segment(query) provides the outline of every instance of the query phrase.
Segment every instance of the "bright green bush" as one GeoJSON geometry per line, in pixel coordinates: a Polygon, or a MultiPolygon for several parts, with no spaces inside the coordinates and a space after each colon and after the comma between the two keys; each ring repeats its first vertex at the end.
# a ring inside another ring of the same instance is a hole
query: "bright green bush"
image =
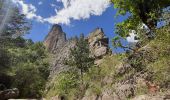
{"type": "Polygon", "coordinates": [[[75,96],[76,96],[79,91],[80,93],[79,88],[80,82],[78,74],[74,72],[63,72],[59,74],[54,78],[52,79],[50,84],[51,84],[49,88],[48,89],[47,94],[45,95],[49,100],[51,97],[58,96],[64,96],[66,98],[75,98],[75,96]]]}

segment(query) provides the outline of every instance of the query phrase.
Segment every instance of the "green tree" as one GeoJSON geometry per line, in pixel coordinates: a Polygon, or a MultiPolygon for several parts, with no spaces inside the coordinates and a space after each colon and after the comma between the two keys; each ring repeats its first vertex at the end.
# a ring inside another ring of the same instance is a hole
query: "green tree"
{"type": "Polygon", "coordinates": [[[27,22],[24,14],[21,14],[18,8],[17,6],[16,8],[16,6],[12,4],[10,0],[0,0],[0,24],[1,26],[0,33],[4,38],[4,36],[8,37],[10,36],[17,37],[22,35],[26,33],[27,33],[30,28],[30,23],[27,22]]]}
{"type": "MultiPolygon", "coordinates": [[[[45,87],[46,82],[49,75],[49,69],[48,52],[47,52],[43,43],[37,42],[39,43],[33,43],[32,40],[27,40],[22,37],[24,34],[28,32],[30,28],[30,24],[26,21],[25,16],[19,12],[19,9],[14,6],[11,5],[10,10],[7,10],[12,14],[9,14],[9,20],[5,21],[3,30],[0,33],[0,89],[2,90],[12,88],[18,88],[20,92],[20,98],[40,98],[45,87]]],[[[6,12],[6,8],[0,8],[0,12],[3,17],[6,12]],[[1,11],[4,12],[4,13],[1,13],[1,11]]],[[[0,0],[0,4],[5,2],[7,0],[0,0]]],[[[1,23],[3,21],[0,21],[0,25],[1,23]]]]}
{"type": "Polygon", "coordinates": [[[129,35],[130,30],[135,30],[140,38],[140,43],[139,42],[138,46],[142,44],[142,43],[147,41],[147,39],[153,39],[155,36],[155,29],[157,28],[157,24],[162,21],[167,21],[170,17],[168,19],[167,15],[169,15],[170,11],[168,10],[170,5],[170,0],[162,0],[164,1],[156,0],[112,0],[112,2],[117,10],[119,12],[116,14],[121,15],[126,15],[128,12],[130,15],[127,19],[122,22],[117,24],[116,27],[116,31],[115,31],[118,36],[113,39],[113,45],[116,47],[120,47],[128,49],[131,49],[127,46],[123,46],[122,41],[124,39],[129,35]],[[147,32],[140,28],[144,23],[148,28],[149,32],[147,32]],[[166,14],[166,18],[164,17],[166,14]]]}
{"type": "Polygon", "coordinates": [[[49,66],[48,55],[46,50],[42,43],[39,42],[28,46],[27,44],[26,47],[22,48],[14,48],[9,51],[11,51],[12,59],[13,59],[12,63],[13,69],[12,67],[12,72],[14,75],[13,83],[13,87],[15,87],[19,89],[20,93],[20,98],[40,98],[42,95],[45,88],[45,85],[49,75],[49,66]]]}
{"type": "Polygon", "coordinates": [[[61,73],[57,78],[57,83],[56,83],[58,91],[60,95],[67,95],[73,90],[71,89],[76,89],[77,88],[79,84],[78,83],[78,75],[76,73],[70,72],[63,72],[65,73],[61,73]]]}
{"type": "Polygon", "coordinates": [[[90,56],[89,46],[87,41],[85,39],[83,34],[81,34],[79,40],[77,37],[76,42],[76,46],[73,48],[71,48],[71,52],[69,60],[67,62],[68,65],[73,67],[79,70],[82,82],[83,84],[83,74],[88,71],[88,69],[92,66],[93,62],[93,60],[90,56]]]}
{"type": "Polygon", "coordinates": [[[128,23],[133,22],[134,24],[134,21],[141,22],[145,23],[150,29],[152,29],[156,27],[157,23],[162,16],[163,9],[168,7],[169,5],[170,7],[170,1],[168,0],[162,0],[164,1],[156,0],[112,0],[112,2],[114,5],[114,7],[118,9],[118,14],[125,15],[128,11],[131,15],[128,20],[128,23]]]}
{"type": "Polygon", "coordinates": [[[11,12],[12,13],[10,17],[9,15],[9,20],[5,23],[4,28],[2,32],[2,35],[5,36],[10,36],[17,37],[22,35],[26,33],[27,33],[30,28],[30,23],[27,22],[25,18],[25,15],[24,14],[20,14],[19,9],[15,7],[14,7],[11,12]]]}
{"type": "Polygon", "coordinates": [[[25,43],[25,41],[22,37],[18,37],[14,38],[13,36],[19,36],[18,33],[20,33],[24,32],[23,34],[29,30],[29,26],[28,23],[27,23],[24,15],[20,14],[19,10],[15,7],[11,5],[9,10],[6,10],[6,7],[4,3],[7,1],[5,0],[0,0],[0,28],[2,28],[3,30],[0,29],[0,85],[4,87],[3,89],[10,88],[11,88],[11,81],[13,78],[10,71],[13,66],[14,62],[13,62],[14,60],[11,54],[10,50],[14,48],[23,47],[24,47],[25,43]],[[3,19],[5,16],[7,12],[7,11],[11,12],[10,16],[7,16],[9,20],[3,21],[6,19],[3,19]]]}

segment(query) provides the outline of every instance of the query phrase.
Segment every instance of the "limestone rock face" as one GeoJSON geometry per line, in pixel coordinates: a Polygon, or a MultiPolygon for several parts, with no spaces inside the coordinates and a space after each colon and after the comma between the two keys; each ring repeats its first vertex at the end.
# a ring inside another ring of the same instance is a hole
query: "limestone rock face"
{"type": "Polygon", "coordinates": [[[97,48],[94,52],[95,57],[99,58],[100,57],[107,54],[107,52],[108,48],[103,46],[104,47],[101,47],[97,48]]]}
{"type": "Polygon", "coordinates": [[[56,24],[55,26],[54,24],[51,30],[45,39],[44,44],[50,53],[51,52],[53,55],[53,59],[51,63],[52,63],[50,68],[51,68],[50,74],[51,78],[54,74],[56,74],[64,70],[67,70],[68,66],[64,64],[64,62],[69,56],[70,52],[70,48],[73,48],[75,46],[75,42],[74,39],[70,39],[68,40],[66,39],[66,35],[63,31],[61,26],[56,24]]]}
{"type": "Polygon", "coordinates": [[[75,46],[76,42],[73,40],[68,40],[64,45],[57,49],[56,48],[57,52],[55,51],[53,51],[57,53],[54,54],[54,59],[51,69],[50,73],[51,71],[50,75],[52,76],[65,70],[68,70],[68,65],[65,65],[64,63],[67,58],[68,60],[68,58],[70,54],[70,48],[73,48],[75,46]]]}
{"type": "Polygon", "coordinates": [[[90,47],[91,55],[96,58],[99,58],[107,54],[109,50],[109,46],[108,48],[109,44],[109,40],[105,35],[102,28],[96,28],[94,31],[89,34],[88,38],[88,42],[90,47]]]}
{"type": "Polygon", "coordinates": [[[52,52],[53,52],[57,49],[59,49],[65,44],[66,40],[66,35],[63,31],[61,27],[61,26],[56,24],[55,26],[54,24],[51,30],[45,39],[44,44],[49,51],[52,52]]]}
{"type": "Polygon", "coordinates": [[[116,93],[118,95],[121,100],[126,100],[124,99],[132,97],[136,94],[133,93],[135,93],[134,86],[131,84],[122,84],[124,85],[120,84],[118,86],[117,84],[116,93]]]}
{"type": "MultiPolygon", "coordinates": [[[[70,53],[70,48],[72,48],[74,47],[76,43],[75,39],[66,39],[66,35],[63,31],[61,26],[56,24],[55,26],[54,24],[51,30],[47,36],[44,41],[44,44],[48,50],[49,51],[54,55],[54,57],[52,63],[51,71],[50,75],[52,76],[57,73],[58,73],[64,70],[68,70],[68,66],[64,64],[64,61],[69,57],[70,53]]],[[[109,39],[107,38],[106,37],[102,29],[100,28],[98,28],[91,32],[87,38],[88,43],[89,43],[91,55],[97,60],[98,60],[103,56],[107,54],[109,49],[108,50],[109,39]]]]}

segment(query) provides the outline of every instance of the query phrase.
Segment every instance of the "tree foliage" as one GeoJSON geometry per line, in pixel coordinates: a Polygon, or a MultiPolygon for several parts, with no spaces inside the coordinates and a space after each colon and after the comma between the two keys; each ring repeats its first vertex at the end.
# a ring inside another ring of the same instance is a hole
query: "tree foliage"
{"type": "Polygon", "coordinates": [[[13,86],[18,88],[20,91],[20,97],[30,98],[34,97],[35,98],[40,98],[42,95],[43,91],[45,87],[45,84],[47,80],[49,73],[49,68],[48,59],[46,59],[48,55],[47,54],[45,50],[45,48],[42,43],[34,43],[36,44],[32,44],[32,45],[25,48],[15,48],[12,50],[10,50],[12,55],[13,55],[13,65],[14,67],[12,69],[14,76],[14,81],[13,86]]]}
{"type": "Polygon", "coordinates": [[[114,5],[114,7],[118,9],[118,14],[125,15],[128,11],[131,15],[131,17],[135,20],[133,21],[137,21],[136,18],[137,20],[138,18],[138,22],[142,22],[146,24],[150,29],[154,28],[159,20],[162,16],[161,17],[164,8],[168,7],[169,5],[170,7],[170,1],[168,0],[162,0],[164,1],[156,0],[132,0],[134,1],[130,0],[112,0],[112,2],[114,5]]]}
{"type": "MultiPolygon", "coordinates": [[[[8,17],[8,20],[4,22],[3,24],[1,20],[0,23],[4,25],[3,29],[0,33],[0,90],[3,90],[13,88],[18,88],[20,93],[19,98],[41,98],[44,90],[47,79],[49,75],[49,68],[48,53],[45,48],[45,47],[42,42],[33,43],[32,40],[28,39],[24,39],[22,36],[29,31],[30,27],[30,23],[25,19],[25,15],[24,15],[20,13],[18,8],[11,5],[11,9],[6,12],[6,8],[0,8],[1,17],[4,17],[7,12],[9,11],[10,13],[8,17]]],[[[5,3],[3,2],[7,0],[0,0],[0,4],[5,3]]],[[[0,6],[3,7],[5,6],[0,6]]]]}
{"type": "Polygon", "coordinates": [[[167,89],[169,86],[169,69],[169,39],[170,34],[169,36],[170,30],[169,32],[170,16],[170,0],[161,0],[163,1],[157,0],[111,0],[114,5],[114,6],[118,11],[118,15],[126,15],[127,13],[130,15],[127,19],[122,22],[117,24],[116,27],[116,33],[118,36],[113,38],[113,43],[114,47],[118,47],[127,48],[127,46],[123,46],[121,39],[125,39],[129,34],[130,29],[131,30],[135,30],[140,39],[138,43],[140,43],[140,44],[142,48],[138,48],[137,52],[131,53],[131,54],[127,56],[127,63],[131,65],[132,66],[135,73],[138,72],[143,72],[141,71],[147,72],[149,76],[148,76],[146,80],[150,81],[160,86],[161,89],[167,89]],[[144,23],[148,29],[148,30],[140,28],[144,23]]]}
{"type": "MultiPolygon", "coordinates": [[[[127,19],[122,22],[117,24],[116,27],[116,31],[115,31],[118,36],[113,39],[113,45],[117,47],[126,47],[128,46],[123,46],[122,43],[121,39],[126,39],[127,35],[128,37],[131,30],[135,30],[140,38],[140,42],[146,41],[147,38],[148,39],[153,39],[155,36],[155,29],[159,26],[157,25],[161,22],[169,21],[170,17],[167,16],[170,14],[170,1],[168,0],[162,0],[164,1],[156,0],[112,0],[112,2],[117,10],[118,11],[117,14],[120,15],[124,15],[128,14],[129,16],[127,19]],[[147,29],[148,27],[149,32],[143,31],[141,27],[144,25],[146,25],[147,29]],[[141,38],[146,37],[146,39],[141,38]],[[118,39],[119,37],[119,41],[118,39]]],[[[166,25],[165,22],[164,25],[166,25]]]]}
{"type": "Polygon", "coordinates": [[[75,67],[75,69],[78,69],[81,75],[81,77],[83,77],[83,73],[87,72],[89,68],[90,68],[93,63],[93,59],[90,57],[90,53],[88,43],[85,39],[83,34],[82,33],[79,39],[76,39],[76,45],[75,47],[70,49],[71,51],[70,57],[68,61],[67,60],[67,64],[73,67],[75,67]]]}
{"type": "Polygon", "coordinates": [[[21,14],[18,8],[11,4],[11,2],[7,0],[1,0],[0,3],[1,4],[0,13],[1,13],[0,16],[1,19],[0,20],[2,30],[1,30],[0,34],[3,36],[9,37],[10,36],[17,37],[22,35],[26,33],[27,33],[30,28],[31,24],[30,26],[30,23],[27,22],[24,14],[21,14]]]}

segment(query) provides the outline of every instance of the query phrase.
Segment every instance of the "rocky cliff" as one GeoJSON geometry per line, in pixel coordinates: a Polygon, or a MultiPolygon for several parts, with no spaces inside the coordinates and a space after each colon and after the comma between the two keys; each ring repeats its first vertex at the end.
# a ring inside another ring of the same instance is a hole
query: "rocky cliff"
{"type": "Polygon", "coordinates": [[[62,47],[66,42],[66,35],[63,31],[61,27],[62,26],[55,24],[57,25],[53,25],[52,28],[49,33],[46,37],[44,43],[44,44],[49,51],[53,53],[57,53],[55,52],[58,51],[61,47],[62,49],[62,47]]]}
{"type": "MultiPolygon", "coordinates": [[[[52,62],[51,73],[50,75],[53,76],[55,74],[60,73],[60,72],[68,69],[68,66],[64,64],[65,58],[66,60],[69,56],[70,52],[70,48],[72,48],[74,47],[76,43],[75,39],[66,39],[66,35],[63,31],[61,26],[56,24],[57,25],[53,25],[51,30],[47,36],[44,41],[44,44],[48,50],[49,51],[53,54],[53,58],[54,57],[52,62]]],[[[109,41],[109,40],[105,35],[102,28],[96,28],[95,30],[91,32],[87,38],[86,38],[89,44],[90,52],[91,50],[91,55],[95,58],[97,63],[98,63],[98,60],[102,58],[102,56],[106,55],[108,53],[109,49],[108,45],[109,41]]]]}
{"type": "Polygon", "coordinates": [[[102,28],[97,28],[92,32],[90,33],[88,37],[87,37],[90,48],[91,53],[93,57],[97,58],[101,58],[103,56],[108,53],[109,47],[108,48],[109,40],[105,35],[102,28]]]}
{"type": "Polygon", "coordinates": [[[74,39],[70,39],[68,40],[66,39],[66,35],[63,31],[61,26],[56,24],[57,25],[53,25],[51,30],[45,39],[44,44],[50,53],[51,52],[53,55],[52,64],[50,74],[50,76],[54,76],[52,75],[59,73],[64,70],[68,70],[67,69],[68,66],[64,64],[64,60],[67,59],[70,53],[70,48],[74,47],[75,46],[75,42],[74,39]]]}
{"type": "Polygon", "coordinates": [[[55,24],[44,42],[47,48],[54,56],[53,65],[52,63],[51,72],[52,80],[48,83],[49,89],[47,85],[47,98],[52,98],[49,100],[63,100],[63,98],[70,98],[67,100],[128,100],[170,100],[169,89],[170,85],[169,84],[169,62],[169,47],[167,42],[160,43],[160,41],[169,41],[168,38],[159,38],[153,41],[147,45],[133,52],[112,55],[108,55],[109,51],[109,39],[105,35],[101,28],[97,28],[89,34],[86,40],[88,41],[91,54],[91,56],[95,58],[95,64],[99,66],[94,66],[90,68],[88,73],[85,73],[84,84],[78,84],[79,80],[74,81],[72,76],[70,79],[66,74],[66,78],[63,78],[64,82],[57,79],[63,74],[58,74],[64,70],[68,70],[68,66],[64,65],[64,60],[68,58],[70,53],[70,48],[74,47],[76,43],[73,39],[66,39],[66,35],[62,30],[61,26],[55,24]],[[64,89],[59,90],[58,94],[56,93],[58,87],[57,88],[58,81],[63,87],[63,83],[65,85],[64,89]],[[79,85],[68,87],[66,86],[72,82],[79,85]],[[66,90],[70,91],[68,92],[62,93],[66,90]],[[82,89],[83,85],[86,87],[82,89]],[[168,55],[166,56],[160,56],[162,55],[168,55]],[[72,97],[74,99],[69,99],[72,97]]]}

